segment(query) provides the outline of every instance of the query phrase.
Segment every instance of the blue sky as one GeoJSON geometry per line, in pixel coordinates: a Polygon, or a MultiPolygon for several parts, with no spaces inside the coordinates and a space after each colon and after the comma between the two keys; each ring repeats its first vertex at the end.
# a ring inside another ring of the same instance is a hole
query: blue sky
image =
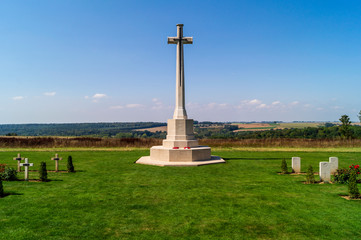
{"type": "Polygon", "coordinates": [[[194,44],[185,46],[185,75],[187,112],[189,117],[201,121],[337,121],[341,115],[348,114],[354,122],[361,107],[360,95],[361,85],[361,1],[355,1],[262,0],[232,1],[114,1],[22,0],[1,0],[0,5],[0,78],[1,86],[0,123],[112,122],[133,121],[165,121],[172,117],[175,99],[175,45],[167,45],[167,36],[176,36],[176,24],[184,23],[184,36],[193,36],[194,44]]]}

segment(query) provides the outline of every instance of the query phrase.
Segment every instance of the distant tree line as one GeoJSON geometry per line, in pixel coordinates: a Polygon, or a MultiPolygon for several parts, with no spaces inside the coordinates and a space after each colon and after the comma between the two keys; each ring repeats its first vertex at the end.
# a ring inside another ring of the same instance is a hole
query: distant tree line
{"type": "MultiPolygon", "coordinates": [[[[0,125],[0,135],[11,136],[83,136],[106,137],[115,137],[118,133],[120,138],[122,134],[128,133],[137,129],[156,127],[165,126],[167,123],[151,122],[124,122],[122,123],[80,123],[58,124],[6,124],[0,125]]],[[[143,131],[139,133],[134,133],[134,137],[141,137],[144,133],[143,131]]]]}
{"type": "MultiPolygon", "coordinates": [[[[74,136],[97,137],[122,138],[157,138],[162,139],[166,138],[166,132],[162,131],[151,132],[146,130],[138,130],[148,128],[166,126],[166,123],[152,122],[127,122],[123,123],[83,123],[61,124],[12,124],[0,125],[0,135],[7,136],[74,136]]],[[[340,119],[341,125],[336,125],[331,123],[327,123],[323,126],[317,127],[295,128],[258,131],[236,131],[238,126],[230,123],[214,122],[195,122],[194,132],[197,139],[271,139],[282,138],[297,139],[301,138],[308,139],[361,139],[361,126],[351,125],[350,119],[347,115],[343,115],[340,119]]]]}

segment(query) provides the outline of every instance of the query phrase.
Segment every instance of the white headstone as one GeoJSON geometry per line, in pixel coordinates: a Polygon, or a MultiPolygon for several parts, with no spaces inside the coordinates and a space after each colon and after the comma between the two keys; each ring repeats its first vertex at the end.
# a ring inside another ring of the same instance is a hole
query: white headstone
{"type": "Polygon", "coordinates": [[[330,168],[331,164],[328,162],[320,162],[319,165],[319,173],[320,181],[323,182],[329,182],[331,181],[331,177],[330,168]]]}
{"type": "Polygon", "coordinates": [[[329,160],[330,166],[331,164],[330,169],[330,173],[333,174],[337,171],[338,167],[338,157],[330,157],[329,160]]]}
{"type": "Polygon", "coordinates": [[[295,173],[300,173],[301,171],[301,158],[299,157],[292,157],[292,171],[295,173]]]}
{"type": "Polygon", "coordinates": [[[25,168],[25,172],[24,170],[25,174],[25,181],[28,181],[28,176],[29,168],[28,170],[29,166],[33,166],[33,163],[29,163],[28,160],[28,158],[25,158],[25,163],[20,163],[20,166],[24,166],[25,168]]]}

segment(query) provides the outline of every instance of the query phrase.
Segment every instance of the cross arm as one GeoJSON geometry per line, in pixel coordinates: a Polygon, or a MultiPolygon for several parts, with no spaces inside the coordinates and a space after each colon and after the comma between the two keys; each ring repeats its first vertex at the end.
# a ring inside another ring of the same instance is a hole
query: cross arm
{"type": "Polygon", "coordinates": [[[193,42],[193,37],[186,37],[182,38],[183,45],[184,44],[192,44],[193,42]]]}
{"type": "MultiPolygon", "coordinates": [[[[182,38],[181,39],[182,43],[185,44],[192,44],[193,42],[193,37],[184,37],[182,38]]],[[[177,37],[168,37],[168,44],[176,44],[178,43],[180,39],[177,37]]]]}
{"type": "Polygon", "coordinates": [[[168,44],[177,44],[179,40],[179,38],[175,37],[168,37],[168,44]]]}
{"type": "Polygon", "coordinates": [[[33,163],[21,163],[20,166],[26,166],[24,167],[29,166],[33,166],[33,163]]]}

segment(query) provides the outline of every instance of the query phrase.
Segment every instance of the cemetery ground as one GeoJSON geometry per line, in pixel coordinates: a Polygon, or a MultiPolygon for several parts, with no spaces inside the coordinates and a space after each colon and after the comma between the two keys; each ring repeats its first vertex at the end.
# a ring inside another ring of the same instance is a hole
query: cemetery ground
{"type": "MultiPolygon", "coordinates": [[[[339,195],[347,195],[347,185],[337,184],[304,184],[305,175],[279,175],[281,160],[285,158],[290,169],[292,156],[302,157],[302,173],[311,164],[317,173],[319,161],[328,161],[329,156],[339,156],[339,167],[346,167],[361,163],[361,149],[334,148],[330,149],[276,149],[218,148],[213,150],[212,154],[223,157],[228,163],[196,167],[161,167],[133,164],[139,157],[149,155],[149,149],[82,149],[78,150],[60,149],[1,149],[0,154],[0,162],[16,169],[16,161],[11,159],[19,152],[35,165],[29,170],[38,170],[41,161],[46,161],[48,170],[54,170],[56,164],[50,159],[56,152],[64,159],[59,162],[59,170],[66,170],[66,157],[72,155],[76,173],[48,172],[49,182],[3,181],[4,190],[8,195],[0,200],[0,239],[245,239],[360,239],[361,201],[343,199],[339,195]]],[[[29,172],[29,179],[38,179],[38,172],[29,172]]],[[[23,180],[24,171],[17,175],[23,180]]]]}

